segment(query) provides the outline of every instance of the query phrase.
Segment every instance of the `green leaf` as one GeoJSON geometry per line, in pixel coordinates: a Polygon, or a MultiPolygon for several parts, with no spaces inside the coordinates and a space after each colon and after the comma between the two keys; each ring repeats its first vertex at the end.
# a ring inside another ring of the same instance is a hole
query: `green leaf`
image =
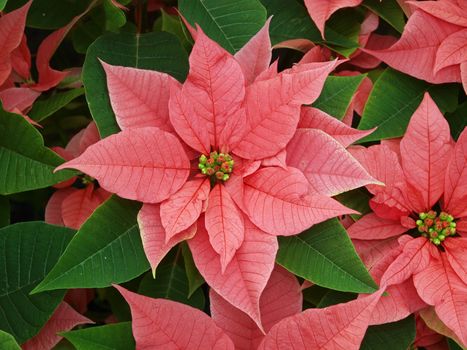
{"type": "Polygon", "coordinates": [[[10,334],[0,330],[0,348],[4,350],[21,350],[21,348],[16,341],[14,337],[10,334]]]}
{"type": "Polygon", "coordinates": [[[189,297],[200,287],[205,283],[204,279],[201,275],[196,267],[193,259],[192,254],[187,244],[184,242],[181,244],[182,248],[182,254],[183,254],[185,270],[188,281],[189,288],[188,297],[189,297]]]}
{"type": "Polygon", "coordinates": [[[402,320],[397,322],[368,327],[367,331],[361,345],[360,350],[406,350],[413,342],[415,338],[415,333],[416,333],[414,317],[412,315],[402,320]]]}
{"type": "Polygon", "coordinates": [[[266,21],[266,11],[259,0],[179,0],[179,12],[186,18],[189,23],[193,25],[197,23],[207,35],[218,43],[228,51],[233,54],[243,47],[250,38],[256,34],[266,21]]]}
{"type": "Polygon", "coordinates": [[[63,159],[50,149],[44,146],[44,142],[42,137],[35,127],[28,122],[22,116],[4,111],[0,105],[0,194],[8,194],[46,187],[67,179],[73,176],[75,172],[68,170],[53,173],[54,169],[63,162],[63,159]]]}
{"type": "MultiPolygon", "coordinates": [[[[92,0],[34,0],[28,13],[27,20],[27,25],[31,27],[42,29],[56,29],[64,26],[70,22],[74,17],[84,12],[92,0]]],[[[9,0],[5,10],[8,12],[25,4],[29,0],[9,0]]]]}
{"type": "Polygon", "coordinates": [[[347,110],[356,91],[366,75],[358,75],[354,76],[329,76],[326,80],[321,93],[317,100],[313,103],[313,107],[317,108],[335,117],[340,120],[342,120],[347,110]]]}
{"type": "Polygon", "coordinates": [[[82,21],[80,21],[73,31],[72,36],[73,48],[79,53],[84,54],[89,46],[100,36],[106,32],[118,31],[118,29],[126,24],[126,17],[123,11],[112,4],[110,0],[104,0],[101,5],[97,6],[90,11],[82,21]]]}
{"type": "Polygon", "coordinates": [[[38,333],[41,328],[52,314],[64,295],[66,291],[56,291],[30,295],[31,290],[38,284],[57,261],[75,232],[67,228],[50,225],[43,222],[24,222],[5,227],[0,230],[0,250],[2,254],[2,267],[0,274],[0,329],[12,334],[20,344],[38,333]]]}
{"type": "Polygon", "coordinates": [[[138,293],[154,298],[163,298],[172,300],[192,306],[202,310],[204,309],[205,301],[204,293],[201,289],[197,289],[189,298],[188,296],[189,288],[187,276],[183,268],[174,262],[169,262],[164,264],[160,264],[157,268],[155,280],[151,273],[147,273],[142,280],[139,288],[138,293]]]}
{"type": "Polygon", "coordinates": [[[1,11],[5,8],[7,1],[8,0],[0,0],[0,11],[1,11]]]}
{"type": "Polygon", "coordinates": [[[142,245],[137,223],[136,216],[140,208],[140,204],[113,196],[97,209],[93,214],[83,225],[71,242],[58,262],[42,282],[34,289],[34,293],[49,290],[71,288],[98,288],[107,287],[114,283],[121,283],[133,279],[148,270],[149,266],[142,245]]]}
{"type": "Polygon", "coordinates": [[[354,293],[338,292],[340,291],[329,290],[321,299],[317,305],[318,308],[323,308],[341,303],[345,303],[350,301],[356,299],[358,295],[354,293]]]}
{"type": "Polygon", "coordinates": [[[461,133],[467,125],[467,102],[462,103],[453,113],[449,113],[445,116],[450,126],[451,133],[454,139],[457,140],[461,133]]]}
{"type": "Polygon", "coordinates": [[[276,258],[276,262],[295,274],[320,286],[346,292],[367,293],[373,292],[378,288],[369,274],[356,252],[345,230],[337,219],[332,219],[316,225],[299,235],[288,237],[279,237],[279,250],[276,258]]]}
{"type": "Polygon", "coordinates": [[[266,7],[268,16],[273,16],[270,27],[270,32],[271,40],[273,45],[287,41],[297,39],[308,39],[314,43],[323,44],[344,55],[348,55],[347,49],[354,49],[352,51],[358,47],[358,43],[349,39],[343,35],[337,32],[331,27],[327,26],[325,32],[326,42],[324,42],[319,31],[311,19],[305,7],[294,0],[287,1],[279,0],[261,0],[262,4],[266,7]]]}
{"type": "Polygon", "coordinates": [[[155,70],[168,73],[181,81],[185,79],[188,71],[188,58],[186,52],[181,46],[177,38],[171,34],[163,32],[156,33],[138,34],[125,33],[104,35],[96,40],[88,49],[83,69],[83,81],[85,88],[87,101],[92,115],[98,127],[101,137],[106,137],[120,130],[115,119],[108,96],[105,73],[98,58],[110,64],[145,69],[155,70]]]}
{"type": "Polygon", "coordinates": [[[84,88],[78,88],[62,92],[58,92],[53,94],[45,99],[41,99],[34,103],[33,107],[28,114],[30,118],[38,122],[42,121],[70,103],[74,99],[84,94],[84,88]]]}
{"type": "Polygon", "coordinates": [[[135,341],[132,334],[131,322],[125,322],[121,323],[109,324],[108,325],[93,327],[66,332],[60,334],[74,345],[77,350],[102,350],[106,349],[119,350],[128,350],[135,349],[135,341]]]}
{"type": "Polygon", "coordinates": [[[401,8],[398,4],[396,0],[386,0],[382,1],[378,0],[364,0],[363,5],[382,18],[401,34],[404,30],[405,22],[404,14],[401,8]]]}
{"type": "Polygon", "coordinates": [[[6,226],[10,224],[10,205],[8,197],[0,196],[0,228],[6,226]]]}
{"type": "Polygon", "coordinates": [[[161,30],[170,33],[174,35],[178,38],[182,45],[187,51],[187,52],[191,50],[192,44],[191,40],[188,37],[185,29],[179,16],[171,15],[167,13],[163,10],[161,10],[161,30]]]}
{"type": "Polygon", "coordinates": [[[351,214],[351,216],[354,220],[358,220],[362,216],[372,211],[369,205],[369,201],[371,197],[367,191],[361,188],[350,191],[345,192],[336,196],[335,199],[346,206],[357,211],[361,213],[361,215],[357,214],[351,214]]]}
{"type": "Polygon", "coordinates": [[[449,349],[450,350],[463,350],[463,349],[457,342],[450,338],[448,338],[447,341],[449,349]]]}
{"type": "Polygon", "coordinates": [[[401,136],[405,133],[409,120],[421,102],[423,98],[424,93],[428,91],[439,107],[443,112],[456,107],[458,90],[454,88],[453,84],[436,85],[432,85],[420,80],[413,78],[387,67],[375,83],[367,102],[358,129],[370,129],[374,127],[378,127],[378,129],[368,136],[358,141],[359,142],[376,141],[382,139],[392,138],[401,136]]]}

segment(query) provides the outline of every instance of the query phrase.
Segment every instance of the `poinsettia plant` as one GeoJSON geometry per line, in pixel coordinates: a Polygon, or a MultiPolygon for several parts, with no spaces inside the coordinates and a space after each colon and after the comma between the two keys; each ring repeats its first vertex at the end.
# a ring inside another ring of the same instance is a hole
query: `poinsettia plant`
{"type": "Polygon", "coordinates": [[[0,343],[8,349],[375,349],[455,349],[467,346],[467,284],[466,277],[467,189],[466,8],[463,0],[417,1],[279,0],[162,0],[88,0],[77,2],[34,0],[0,0],[0,244],[2,252],[0,307],[0,343]]]}

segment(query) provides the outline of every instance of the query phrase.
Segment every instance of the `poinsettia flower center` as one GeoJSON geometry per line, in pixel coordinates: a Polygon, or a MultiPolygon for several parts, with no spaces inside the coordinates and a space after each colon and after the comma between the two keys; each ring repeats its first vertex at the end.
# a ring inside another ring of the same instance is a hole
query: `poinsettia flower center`
{"type": "Polygon", "coordinates": [[[209,153],[209,156],[204,155],[204,154],[199,157],[199,164],[198,166],[202,174],[211,177],[211,179],[222,181],[227,181],[230,177],[230,175],[233,171],[234,161],[231,156],[227,153],[219,153],[216,151],[209,153]]]}
{"type": "Polygon", "coordinates": [[[447,237],[452,236],[456,234],[456,223],[454,220],[453,216],[443,211],[438,215],[436,211],[430,210],[431,211],[419,213],[419,218],[416,222],[418,231],[420,232],[422,236],[428,238],[432,243],[436,245],[440,245],[447,237]]]}
{"type": "Polygon", "coordinates": [[[81,181],[83,185],[87,185],[91,183],[94,183],[95,181],[96,180],[92,177],[88,175],[84,174],[83,175],[81,178],[81,181]]]}

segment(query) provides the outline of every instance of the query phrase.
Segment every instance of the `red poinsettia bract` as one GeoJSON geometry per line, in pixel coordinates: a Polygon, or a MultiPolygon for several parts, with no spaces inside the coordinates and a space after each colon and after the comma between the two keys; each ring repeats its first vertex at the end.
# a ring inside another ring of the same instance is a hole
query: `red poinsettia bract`
{"type": "Polygon", "coordinates": [[[234,57],[206,36],[200,28],[193,32],[195,43],[189,59],[190,71],[183,85],[165,73],[104,64],[111,103],[122,131],[91,146],[79,157],[56,169],[76,168],[97,179],[102,187],[123,197],[144,202],[138,217],[144,248],[153,270],[169,250],[179,242],[188,239],[196,265],[207,282],[218,294],[253,318],[261,329],[259,298],[273,269],[277,248],[277,235],[295,235],[315,224],[336,216],[353,212],[330,197],[338,193],[376,182],[341,144],[323,131],[311,128],[297,129],[302,105],[312,103],[319,95],[326,78],[336,65],[336,61],[302,64],[278,73],[275,64],[270,66],[271,48],[267,24],[234,57]]]}
{"type": "Polygon", "coordinates": [[[348,229],[349,235],[354,239],[358,250],[365,255],[364,260],[373,260],[372,265],[378,265],[376,274],[382,286],[394,286],[390,296],[381,298],[381,312],[375,309],[375,323],[384,323],[400,319],[428,304],[433,306],[438,316],[457,336],[463,344],[467,344],[467,295],[466,262],[467,238],[463,237],[467,232],[467,131],[463,130],[456,144],[452,140],[448,124],[436,105],[427,93],[411,119],[405,135],[400,142],[400,148],[393,142],[390,147],[384,144],[354,150],[354,154],[373,176],[385,183],[385,187],[372,185],[367,187],[374,196],[369,203],[373,212],[364,216],[348,229]]]}

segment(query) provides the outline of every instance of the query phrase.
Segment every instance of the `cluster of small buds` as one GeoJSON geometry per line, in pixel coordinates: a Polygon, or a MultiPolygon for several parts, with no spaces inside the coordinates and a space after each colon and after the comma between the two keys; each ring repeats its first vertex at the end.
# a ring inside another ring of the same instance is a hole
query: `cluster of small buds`
{"type": "Polygon", "coordinates": [[[95,180],[95,179],[88,175],[85,174],[81,177],[81,181],[83,185],[87,185],[94,182],[95,180]]]}
{"type": "Polygon", "coordinates": [[[419,220],[416,221],[418,231],[423,235],[421,236],[428,238],[432,243],[436,245],[440,245],[446,238],[446,237],[454,235],[456,232],[456,224],[452,216],[445,212],[441,212],[438,216],[436,211],[431,210],[427,213],[423,212],[419,214],[419,220]]]}
{"type": "Polygon", "coordinates": [[[205,154],[201,155],[199,159],[199,163],[198,167],[204,175],[210,176],[222,181],[226,181],[230,178],[230,174],[233,172],[234,161],[230,155],[226,153],[219,153],[216,151],[209,153],[209,159],[205,154]]]}

